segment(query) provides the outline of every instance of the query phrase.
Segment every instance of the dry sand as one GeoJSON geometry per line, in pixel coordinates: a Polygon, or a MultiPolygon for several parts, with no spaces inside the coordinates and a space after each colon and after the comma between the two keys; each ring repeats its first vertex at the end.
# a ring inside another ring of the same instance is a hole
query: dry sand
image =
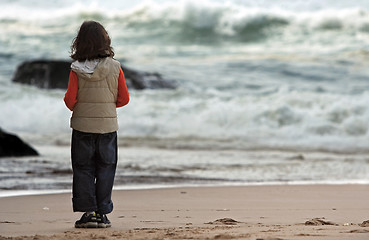
{"type": "Polygon", "coordinates": [[[209,187],[114,191],[113,199],[115,204],[114,212],[108,216],[114,225],[110,229],[74,229],[74,221],[80,218],[81,213],[72,213],[71,204],[71,194],[59,194],[0,198],[0,239],[134,239],[262,239],[267,240],[286,239],[324,239],[351,240],[356,239],[369,240],[369,224],[361,224],[369,218],[369,185],[307,185],[305,186],[254,186],[232,187],[209,187]]]}

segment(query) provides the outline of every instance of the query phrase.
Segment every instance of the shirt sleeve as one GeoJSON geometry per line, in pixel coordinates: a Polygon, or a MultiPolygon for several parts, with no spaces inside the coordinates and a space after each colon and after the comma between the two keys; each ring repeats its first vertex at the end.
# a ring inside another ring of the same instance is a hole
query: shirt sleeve
{"type": "Polygon", "coordinates": [[[120,107],[127,105],[129,101],[129,93],[126,84],[124,74],[122,69],[120,69],[120,72],[118,80],[118,93],[116,105],[117,108],[120,107]]]}
{"type": "Polygon", "coordinates": [[[67,91],[65,94],[64,101],[67,107],[72,111],[73,111],[74,107],[77,102],[78,84],[78,78],[77,74],[73,71],[70,71],[68,87],[67,91]]]}

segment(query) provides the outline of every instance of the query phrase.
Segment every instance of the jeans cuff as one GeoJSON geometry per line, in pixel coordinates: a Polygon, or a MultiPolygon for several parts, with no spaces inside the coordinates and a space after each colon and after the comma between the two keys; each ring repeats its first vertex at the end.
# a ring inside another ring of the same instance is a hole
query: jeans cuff
{"type": "Polygon", "coordinates": [[[96,211],[97,209],[96,199],[94,198],[74,198],[72,199],[73,205],[73,211],[76,212],[83,212],[96,211]]]}
{"type": "Polygon", "coordinates": [[[113,202],[111,201],[107,204],[105,204],[101,206],[99,206],[97,211],[99,212],[97,213],[104,214],[108,214],[112,212],[113,210],[113,202]]]}

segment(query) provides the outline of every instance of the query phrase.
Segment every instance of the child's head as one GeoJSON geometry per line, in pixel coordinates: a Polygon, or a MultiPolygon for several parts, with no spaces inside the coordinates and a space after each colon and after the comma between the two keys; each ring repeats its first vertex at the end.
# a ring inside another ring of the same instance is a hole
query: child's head
{"type": "Polygon", "coordinates": [[[71,58],[75,60],[81,61],[109,57],[113,57],[114,53],[112,47],[110,46],[111,40],[107,32],[103,26],[99,23],[94,21],[85,21],[81,26],[78,33],[77,37],[73,41],[71,48],[71,58]]]}

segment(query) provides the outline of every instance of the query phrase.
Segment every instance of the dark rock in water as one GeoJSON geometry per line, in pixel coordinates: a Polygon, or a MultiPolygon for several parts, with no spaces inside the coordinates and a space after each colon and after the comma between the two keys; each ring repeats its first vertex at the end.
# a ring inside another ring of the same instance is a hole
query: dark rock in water
{"type": "MultiPolygon", "coordinates": [[[[33,61],[28,61],[24,62],[18,67],[13,79],[14,82],[33,85],[40,88],[53,89],[57,88],[62,89],[67,89],[71,62],[67,61],[47,60],[35,60],[33,61]]],[[[126,67],[122,67],[125,76],[126,82],[128,88],[139,89],[172,89],[176,88],[176,84],[172,81],[163,79],[161,75],[157,73],[152,73],[134,70],[126,67]]]]}
{"type": "Polygon", "coordinates": [[[122,66],[122,70],[123,70],[126,81],[127,87],[130,88],[142,90],[143,89],[174,89],[177,87],[176,86],[173,81],[171,81],[163,79],[159,73],[151,73],[140,71],[130,69],[122,66]]]}
{"type": "Polygon", "coordinates": [[[61,61],[56,61],[38,60],[36,61],[28,61],[23,63],[18,67],[13,79],[14,82],[17,82],[36,86],[40,88],[52,89],[56,88],[67,89],[68,85],[69,71],[71,62],[61,61]]]}
{"type": "Polygon", "coordinates": [[[38,152],[26,143],[21,140],[18,136],[4,132],[1,128],[0,131],[0,157],[21,156],[35,156],[39,155],[38,152]]]}

